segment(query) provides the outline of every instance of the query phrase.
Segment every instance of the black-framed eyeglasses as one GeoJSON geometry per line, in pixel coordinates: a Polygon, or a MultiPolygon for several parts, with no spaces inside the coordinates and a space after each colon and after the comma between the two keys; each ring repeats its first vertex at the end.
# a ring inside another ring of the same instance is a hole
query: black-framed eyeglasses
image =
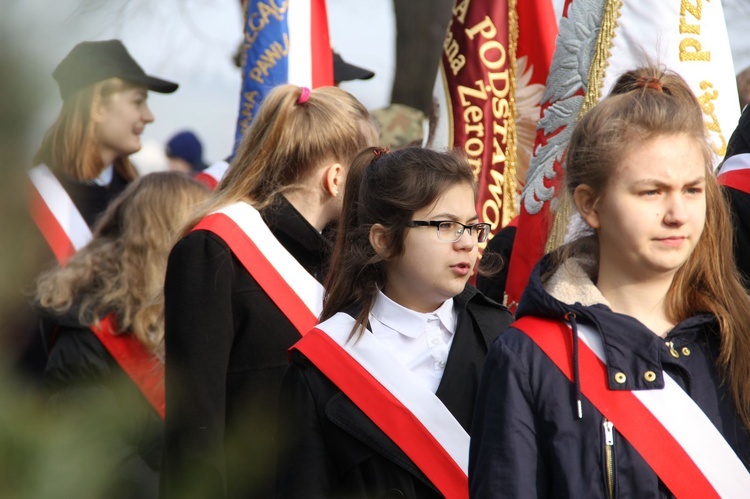
{"type": "Polygon", "coordinates": [[[443,221],[438,220],[434,221],[411,221],[409,225],[411,227],[429,226],[437,228],[437,235],[439,240],[447,242],[455,242],[459,240],[463,234],[465,230],[469,230],[469,235],[473,237],[478,243],[482,243],[486,241],[490,232],[490,224],[486,223],[478,223],[466,225],[455,221],[443,221]]]}

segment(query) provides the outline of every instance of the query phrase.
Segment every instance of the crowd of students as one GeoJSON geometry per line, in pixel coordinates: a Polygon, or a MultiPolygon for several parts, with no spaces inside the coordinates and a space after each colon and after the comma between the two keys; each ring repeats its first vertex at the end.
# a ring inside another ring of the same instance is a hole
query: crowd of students
{"type": "Polygon", "coordinates": [[[139,149],[142,129],[154,119],[146,104],[147,90],[173,92],[178,85],[146,75],[118,41],[80,43],[54,72],[65,104],[34,159],[58,197],[40,196],[41,212],[65,200],[68,218],[81,217],[92,230],[79,250],[59,234],[66,224],[36,217],[60,263],[39,277],[35,299],[49,356],[45,375],[54,411],[103,396],[115,407],[137,407],[130,425],[113,435],[102,465],[114,474],[108,497],[394,497],[709,497],[742,497],[750,487],[750,300],[734,263],[731,215],[716,178],[699,104],[682,78],[661,68],[644,67],[622,74],[610,94],[578,120],[566,156],[565,187],[583,227],[573,239],[539,261],[515,315],[468,283],[475,272],[491,286],[502,273],[495,261],[479,264],[479,247],[491,234],[476,212],[477,185],[471,168],[461,152],[409,147],[390,151],[379,146],[371,114],[352,96],[335,86],[311,90],[284,84],[268,94],[214,192],[182,172],[161,172],[138,178],[127,157],[139,149]]]}

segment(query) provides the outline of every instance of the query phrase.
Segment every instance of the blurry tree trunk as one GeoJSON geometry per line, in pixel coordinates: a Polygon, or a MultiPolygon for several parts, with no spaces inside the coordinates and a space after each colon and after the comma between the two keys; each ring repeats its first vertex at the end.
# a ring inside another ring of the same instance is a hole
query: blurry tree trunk
{"type": "Polygon", "coordinates": [[[396,68],[391,101],[413,107],[429,114],[433,90],[444,38],[454,0],[393,0],[396,20],[396,68]]]}

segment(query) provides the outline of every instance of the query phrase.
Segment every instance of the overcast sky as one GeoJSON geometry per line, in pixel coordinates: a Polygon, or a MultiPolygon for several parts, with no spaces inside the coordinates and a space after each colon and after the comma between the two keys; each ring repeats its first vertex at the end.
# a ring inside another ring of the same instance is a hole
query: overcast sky
{"type": "MultiPolygon", "coordinates": [[[[134,158],[137,164],[158,166],[163,145],[173,133],[182,129],[193,129],[204,142],[204,159],[209,162],[221,159],[231,150],[237,113],[240,83],[239,70],[233,66],[232,56],[241,40],[242,19],[238,0],[17,0],[4,7],[5,29],[14,29],[37,59],[40,75],[49,75],[57,64],[78,41],[120,38],[147,73],[180,83],[180,90],[170,95],[151,93],[149,99],[157,121],[147,127],[143,135],[144,151],[134,158]]],[[[393,74],[394,30],[391,0],[328,0],[329,20],[333,45],[346,60],[375,71],[376,77],[372,80],[342,84],[371,109],[388,105],[393,74]]],[[[750,0],[723,0],[737,72],[750,65],[750,0]]],[[[60,100],[53,79],[48,76],[40,84],[46,90],[32,143],[34,148],[59,110],[60,100]]]]}

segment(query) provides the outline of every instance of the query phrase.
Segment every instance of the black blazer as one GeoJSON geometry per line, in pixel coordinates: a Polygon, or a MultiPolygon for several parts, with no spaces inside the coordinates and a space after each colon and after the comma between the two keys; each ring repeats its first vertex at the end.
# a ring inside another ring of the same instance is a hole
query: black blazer
{"type": "Polygon", "coordinates": [[[88,225],[93,228],[100,215],[104,212],[110,203],[122,192],[123,192],[130,182],[124,179],[116,169],[113,169],[113,175],[110,184],[106,186],[99,185],[92,181],[83,181],[77,180],[55,171],[55,175],[81,214],[88,225]]]}
{"type": "Polygon", "coordinates": [[[137,386],[111,355],[89,327],[80,324],[74,312],[63,316],[42,310],[41,332],[49,351],[49,358],[43,376],[49,395],[46,408],[59,417],[77,417],[83,424],[116,415],[116,419],[111,419],[79,434],[85,437],[79,444],[82,450],[97,450],[97,467],[78,467],[76,471],[80,480],[98,480],[105,476],[105,487],[100,490],[104,497],[115,499],[155,499],[158,494],[159,468],[162,460],[163,422],[137,386]]]}
{"type": "MultiPolygon", "coordinates": [[[[356,497],[361,498],[423,498],[442,497],[429,480],[403,452],[349,399],[308,360],[300,352],[294,351],[281,388],[279,441],[284,447],[280,454],[277,478],[277,497],[292,498],[356,497]]],[[[444,374],[436,394],[466,431],[470,431],[478,385],[485,356],[491,343],[511,321],[510,313],[501,306],[486,298],[473,287],[468,286],[455,300],[459,312],[456,332],[444,374]]]]}
{"type": "MultiPolygon", "coordinates": [[[[222,239],[209,231],[195,231],[184,237],[173,249],[169,258],[165,285],[166,393],[167,411],[162,486],[167,497],[250,497],[267,498],[273,496],[276,445],[274,441],[279,387],[288,362],[287,349],[301,337],[299,333],[246,270],[222,239]]],[[[283,198],[279,203],[261,213],[272,232],[286,249],[314,276],[321,279],[328,259],[329,243],[283,198]]]]}

